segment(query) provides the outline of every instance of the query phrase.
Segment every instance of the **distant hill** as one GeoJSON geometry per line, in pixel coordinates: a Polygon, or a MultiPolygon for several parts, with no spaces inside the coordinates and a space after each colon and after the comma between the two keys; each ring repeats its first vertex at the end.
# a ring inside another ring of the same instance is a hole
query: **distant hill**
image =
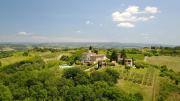
{"type": "Polygon", "coordinates": [[[158,46],[171,47],[175,47],[174,45],[170,45],[154,44],[150,44],[134,43],[126,43],[110,42],[62,42],[60,43],[0,43],[0,50],[3,50],[8,48],[9,49],[19,50],[23,50],[34,47],[40,47],[57,48],[74,48],[85,47],[89,47],[90,45],[94,47],[101,48],[138,48],[147,47],[156,46],[160,47],[158,46]]]}

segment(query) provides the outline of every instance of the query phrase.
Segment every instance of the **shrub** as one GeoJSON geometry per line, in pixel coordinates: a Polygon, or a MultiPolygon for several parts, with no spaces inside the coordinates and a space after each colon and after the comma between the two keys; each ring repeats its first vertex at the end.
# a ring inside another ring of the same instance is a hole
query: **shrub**
{"type": "Polygon", "coordinates": [[[65,55],[62,55],[60,59],[60,60],[64,61],[68,61],[69,57],[65,55]]]}
{"type": "Polygon", "coordinates": [[[63,76],[67,79],[71,79],[74,83],[75,85],[82,84],[88,84],[89,83],[89,79],[88,74],[79,68],[74,67],[72,68],[67,69],[64,71],[64,75],[63,76]]]}

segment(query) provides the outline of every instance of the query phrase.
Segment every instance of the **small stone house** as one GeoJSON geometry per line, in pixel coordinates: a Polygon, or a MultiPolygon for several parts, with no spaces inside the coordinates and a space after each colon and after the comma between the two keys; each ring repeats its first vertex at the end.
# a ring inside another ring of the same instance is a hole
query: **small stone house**
{"type": "Polygon", "coordinates": [[[117,62],[122,63],[123,63],[128,66],[133,66],[133,59],[131,58],[124,58],[120,55],[122,54],[118,54],[117,62]]]}

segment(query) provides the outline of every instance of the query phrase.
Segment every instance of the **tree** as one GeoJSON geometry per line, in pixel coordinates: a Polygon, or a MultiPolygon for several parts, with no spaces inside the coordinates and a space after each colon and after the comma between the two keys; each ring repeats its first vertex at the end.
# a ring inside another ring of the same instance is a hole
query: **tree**
{"type": "Polygon", "coordinates": [[[60,59],[60,60],[64,61],[68,61],[69,57],[65,55],[62,55],[60,59]]]}
{"type": "Polygon", "coordinates": [[[90,74],[90,79],[91,77],[92,82],[100,81],[104,81],[110,83],[110,84],[114,82],[111,82],[112,79],[111,79],[110,75],[109,75],[105,72],[96,71],[90,74]]]}
{"type": "Polygon", "coordinates": [[[94,49],[93,52],[97,54],[98,54],[98,50],[94,49]]]}
{"type": "Polygon", "coordinates": [[[136,101],[143,101],[143,97],[142,94],[139,93],[135,93],[134,95],[136,99],[136,101]]]}
{"type": "Polygon", "coordinates": [[[110,68],[106,69],[106,71],[105,72],[109,74],[111,77],[113,82],[116,83],[117,83],[118,80],[120,75],[119,72],[118,72],[113,69],[108,69],[110,68]]]}
{"type": "Polygon", "coordinates": [[[79,68],[73,67],[75,68],[70,68],[65,70],[64,73],[63,77],[64,76],[67,80],[68,79],[74,80],[72,81],[76,84],[74,85],[83,84],[88,84],[89,82],[89,78],[88,74],[79,68]]]}
{"type": "Polygon", "coordinates": [[[117,61],[118,58],[117,53],[115,50],[113,50],[111,56],[110,57],[110,61],[117,61]]]}
{"type": "Polygon", "coordinates": [[[121,56],[122,58],[126,58],[127,57],[126,52],[124,49],[121,51],[121,56]]]}
{"type": "Polygon", "coordinates": [[[89,50],[92,50],[94,48],[91,46],[89,46],[89,50]]]}
{"type": "Polygon", "coordinates": [[[0,84],[0,101],[11,101],[12,99],[12,95],[8,87],[4,86],[1,82],[0,84]]]}
{"type": "Polygon", "coordinates": [[[30,54],[28,52],[24,52],[23,55],[24,56],[28,56],[30,54]]]}
{"type": "Polygon", "coordinates": [[[94,101],[95,99],[95,95],[91,87],[87,85],[80,85],[73,87],[68,90],[67,95],[65,95],[64,100],[65,101],[94,101]]]}
{"type": "Polygon", "coordinates": [[[81,55],[83,51],[79,50],[77,51],[76,51],[74,55],[70,56],[68,60],[69,65],[73,65],[78,59],[80,62],[81,58],[81,55]]]}
{"type": "Polygon", "coordinates": [[[0,68],[2,66],[2,62],[0,60],[0,68]]]}

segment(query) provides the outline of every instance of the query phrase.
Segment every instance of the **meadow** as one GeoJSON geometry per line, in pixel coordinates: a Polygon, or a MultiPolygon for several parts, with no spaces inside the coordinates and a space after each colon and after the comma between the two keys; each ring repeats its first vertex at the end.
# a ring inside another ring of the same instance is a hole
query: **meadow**
{"type": "Polygon", "coordinates": [[[165,65],[170,69],[172,69],[177,72],[180,72],[180,57],[178,56],[153,56],[151,57],[147,57],[146,60],[148,63],[160,66],[165,65]]]}

